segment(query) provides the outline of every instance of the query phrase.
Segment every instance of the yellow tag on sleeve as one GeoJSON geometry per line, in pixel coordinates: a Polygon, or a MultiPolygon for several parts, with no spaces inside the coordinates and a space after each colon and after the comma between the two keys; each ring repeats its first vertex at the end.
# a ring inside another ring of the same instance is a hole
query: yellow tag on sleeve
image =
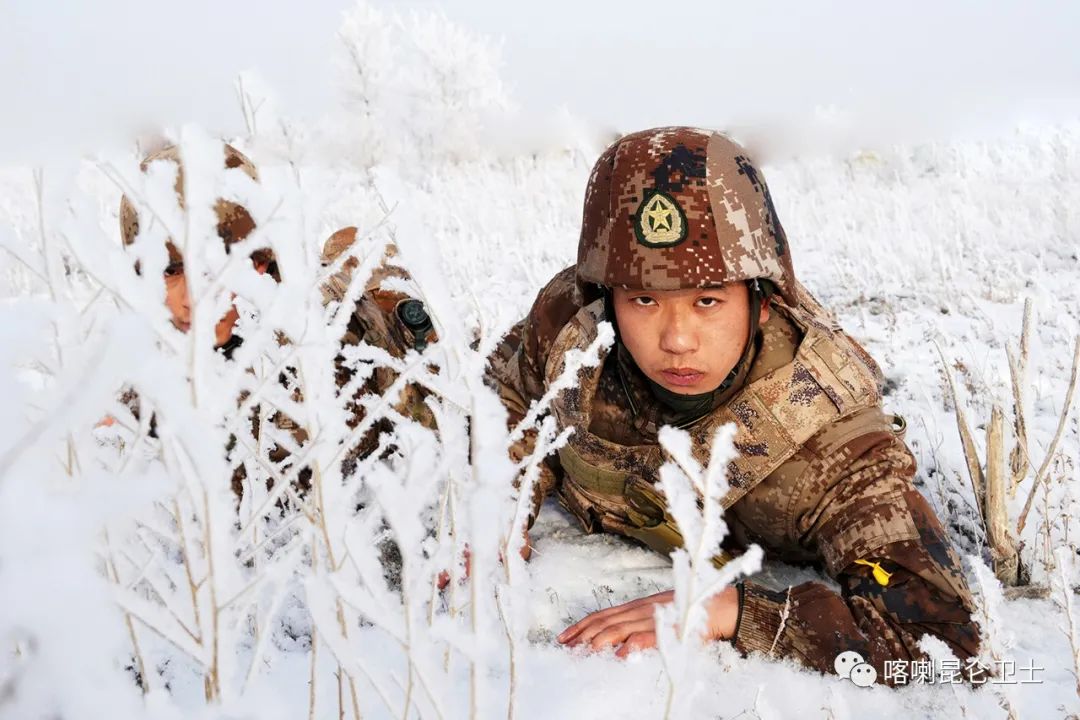
{"type": "Polygon", "coordinates": [[[887,586],[891,577],[891,573],[888,572],[881,567],[880,563],[874,562],[864,559],[858,559],[854,561],[857,564],[864,565],[872,568],[872,574],[875,580],[882,586],[887,586]]]}

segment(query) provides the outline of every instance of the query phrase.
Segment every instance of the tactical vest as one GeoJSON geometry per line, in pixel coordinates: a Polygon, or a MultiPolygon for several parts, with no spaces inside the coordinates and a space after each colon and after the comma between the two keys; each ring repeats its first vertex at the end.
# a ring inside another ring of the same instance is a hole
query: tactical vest
{"type": "MultiPolygon", "coordinates": [[[[723,405],[688,428],[696,459],[704,466],[708,462],[711,442],[719,425],[736,424],[735,447],[740,454],[729,464],[727,477],[730,489],[721,502],[726,511],[795,454],[806,441],[833,423],[880,404],[880,370],[862,348],[831,322],[810,295],[804,291],[798,308],[774,302],[773,312],[780,312],[803,333],[793,358],[749,383],[723,405]]],[[[579,518],[589,532],[601,529],[630,536],[665,554],[682,545],[682,537],[668,512],[658,484],[659,469],[668,458],[659,444],[625,446],[590,433],[590,413],[603,368],[602,362],[579,371],[578,386],[559,394],[552,407],[559,426],[576,428],[558,455],[564,474],[560,494],[564,505],[579,518]]],[[[584,350],[597,336],[597,324],[604,319],[602,300],[582,307],[554,340],[544,371],[549,386],[562,372],[569,352],[584,350]]],[[[719,564],[727,559],[722,556],[713,560],[719,564]]]]}

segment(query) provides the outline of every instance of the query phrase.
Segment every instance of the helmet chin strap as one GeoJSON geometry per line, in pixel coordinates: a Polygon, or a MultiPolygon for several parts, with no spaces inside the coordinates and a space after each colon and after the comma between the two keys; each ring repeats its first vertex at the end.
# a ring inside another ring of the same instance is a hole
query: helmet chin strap
{"type": "Polygon", "coordinates": [[[655,382],[642,372],[622,342],[614,310],[611,290],[606,287],[604,293],[605,315],[612,324],[615,332],[616,349],[620,360],[616,365],[622,385],[635,415],[637,411],[627,390],[622,365],[627,364],[644,379],[654,397],[675,413],[675,426],[682,427],[690,425],[711,412],[727,398],[730,390],[745,379],[755,352],[755,339],[760,325],[759,321],[764,295],[757,280],[748,283],[750,291],[750,329],[741,357],[719,386],[709,391],[695,394],[685,394],[672,391],[655,382]]]}

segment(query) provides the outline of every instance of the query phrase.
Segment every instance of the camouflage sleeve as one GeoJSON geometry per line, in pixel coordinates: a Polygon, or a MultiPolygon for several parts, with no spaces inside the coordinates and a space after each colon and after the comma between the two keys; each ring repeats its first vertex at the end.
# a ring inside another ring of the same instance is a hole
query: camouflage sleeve
{"type": "MultiPolygon", "coordinates": [[[[544,395],[544,371],[550,346],[558,332],[578,310],[574,290],[574,268],[571,266],[557,274],[539,293],[527,316],[510,330],[488,359],[486,381],[499,395],[508,412],[508,427],[514,427],[524,418],[532,404],[544,395]]],[[[540,475],[534,489],[533,508],[530,525],[544,499],[556,487],[558,466],[554,458],[548,458],[540,467],[540,475]]],[[[517,462],[532,454],[536,439],[536,429],[529,429],[510,449],[511,457],[517,462]]]]}
{"type": "MultiPolygon", "coordinates": [[[[421,339],[397,317],[399,304],[414,299],[404,293],[382,287],[383,281],[392,278],[410,280],[410,275],[396,262],[397,248],[391,244],[385,248],[383,256],[366,279],[363,291],[352,305],[345,331],[340,341],[342,351],[334,359],[335,382],[345,401],[348,427],[355,429],[366,419],[364,397],[370,395],[385,396],[398,378],[397,372],[391,367],[376,365],[362,382],[355,382],[360,361],[349,358],[349,348],[362,344],[378,347],[398,359],[403,358],[411,349],[438,341],[435,330],[429,326],[421,339]]],[[[330,269],[321,289],[325,306],[337,306],[344,302],[353,279],[353,272],[360,266],[359,253],[354,248],[357,238],[356,227],[345,227],[336,232],[325,242],[322,254],[322,265],[330,269]],[[349,251],[355,254],[342,258],[349,251]]],[[[433,414],[424,400],[430,392],[418,383],[408,383],[389,402],[394,411],[432,429],[437,429],[433,414]]],[[[350,476],[360,460],[372,454],[379,446],[381,436],[393,429],[393,422],[383,416],[373,422],[343,458],[342,472],[350,476]]]]}
{"type": "Polygon", "coordinates": [[[924,634],[942,639],[960,661],[968,661],[978,652],[979,630],[971,615],[974,608],[958,559],[946,537],[945,531],[924,497],[912,484],[916,463],[902,440],[888,432],[874,432],[845,442],[804,470],[801,486],[825,488],[798,524],[805,532],[798,543],[815,552],[841,588],[838,594],[820,583],[809,582],[778,593],[748,581],[740,586],[740,608],[733,642],[738,649],[794,659],[801,664],[831,675],[838,654],[855,650],[876,669],[878,682],[886,682],[885,662],[925,659],[917,644],[924,634]],[[863,562],[877,563],[886,575],[863,562]]]}

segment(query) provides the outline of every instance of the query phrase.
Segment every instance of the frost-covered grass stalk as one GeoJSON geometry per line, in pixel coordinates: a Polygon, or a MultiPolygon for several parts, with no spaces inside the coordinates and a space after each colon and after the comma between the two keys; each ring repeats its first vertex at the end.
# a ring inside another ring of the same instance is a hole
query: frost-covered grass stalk
{"type": "Polygon", "coordinates": [[[729,424],[718,428],[708,450],[707,463],[703,468],[697,457],[705,453],[700,448],[696,453],[688,432],[666,426],[660,430],[660,441],[670,458],[660,469],[660,482],[670,511],[684,537],[684,547],[672,552],[674,592],[674,603],[656,607],[657,643],[670,682],[664,717],[688,717],[693,714],[692,703],[700,687],[699,662],[705,653],[702,635],[707,627],[707,602],[739,576],[751,574],[760,569],[763,553],[759,546],[751,546],[744,554],[718,568],[712,562],[727,531],[723,518],[722,498],[728,490],[727,477],[728,463],[737,455],[734,445],[735,427],[729,424]]]}

